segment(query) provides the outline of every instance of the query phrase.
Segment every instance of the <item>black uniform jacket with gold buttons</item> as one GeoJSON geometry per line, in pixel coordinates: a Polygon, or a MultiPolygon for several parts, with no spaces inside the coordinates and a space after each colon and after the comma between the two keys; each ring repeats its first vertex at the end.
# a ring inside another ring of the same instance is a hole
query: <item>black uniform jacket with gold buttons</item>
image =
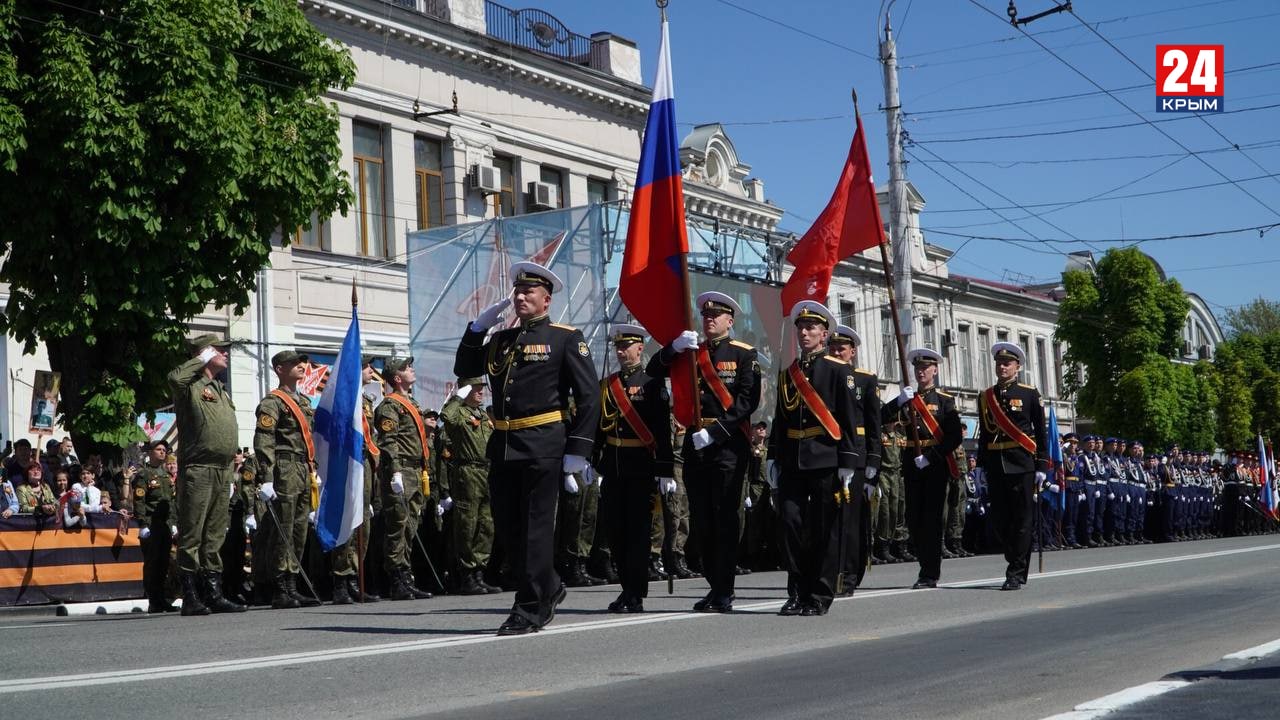
{"type": "MultiPolygon", "coordinates": [[[[759,406],[761,394],[761,380],[756,350],[750,345],[725,336],[715,340],[706,340],[703,344],[707,349],[711,363],[732,398],[732,404],[726,410],[699,371],[700,412],[704,427],[719,445],[735,435],[748,439],[742,428],[759,406]]],[[[669,344],[651,358],[645,372],[655,378],[667,378],[676,353],[669,344]]],[[[686,434],[686,445],[692,447],[691,432],[686,434]]]]}
{"type": "Polygon", "coordinates": [[[646,461],[652,459],[651,473],[655,477],[673,477],[673,455],[669,397],[664,380],[650,376],[640,367],[618,372],[619,381],[631,404],[652,436],[655,446],[652,453],[641,443],[635,430],[623,415],[609,388],[611,376],[601,383],[601,414],[596,438],[597,470],[608,478],[620,473],[620,469],[639,471],[647,469],[646,461]]]}
{"type": "Polygon", "coordinates": [[[1035,453],[1028,452],[998,426],[987,403],[985,391],[979,395],[979,463],[989,471],[1001,470],[1006,474],[1048,471],[1048,442],[1044,410],[1039,392],[1032,386],[1009,381],[992,386],[1000,407],[1015,426],[1035,442],[1035,453]]]}
{"type": "Polygon", "coordinates": [[[526,321],[517,327],[496,331],[485,344],[485,333],[466,330],[456,354],[454,372],[457,377],[489,376],[495,429],[489,440],[487,454],[491,461],[507,461],[559,457],[569,454],[591,457],[600,410],[598,378],[587,343],[579,329],[549,322],[546,315],[526,321]],[[570,397],[574,408],[570,414],[570,397]]]}
{"type": "Polygon", "coordinates": [[[784,472],[830,469],[854,469],[863,465],[865,454],[865,434],[861,409],[856,401],[855,376],[852,368],[844,361],[820,351],[800,358],[800,368],[814,390],[836,421],[841,432],[839,440],[833,439],[804,401],[786,369],[779,373],[776,408],[769,441],[768,454],[784,472]]]}
{"type": "Polygon", "coordinates": [[[917,395],[924,403],[939,426],[942,436],[940,442],[928,429],[919,414],[911,410],[911,405],[901,406],[895,401],[883,405],[881,416],[883,422],[901,421],[903,425],[902,435],[905,439],[906,450],[903,454],[902,464],[904,468],[911,464],[915,455],[924,455],[929,462],[929,468],[947,468],[947,460],[962,443],[964,433],[954,396],[933,386],[923,391],[917,390],[917,395]],[[914,435],[911,426],[914,421],[916,429],[914,435]],[[920,438],[920,446],[916,446],[916,437],[920,438]]]}

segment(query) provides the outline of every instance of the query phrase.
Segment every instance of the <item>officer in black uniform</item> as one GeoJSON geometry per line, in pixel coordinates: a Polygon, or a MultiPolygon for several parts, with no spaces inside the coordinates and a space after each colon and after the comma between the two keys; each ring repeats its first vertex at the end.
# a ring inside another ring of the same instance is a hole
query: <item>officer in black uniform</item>
{"type": "Polygon", "coordinates": [[[1048,466],[1048,441],[1043,405],[1039,392],[1032,386],[1016,382],[1026,354],[1017,344],[999,341],[991,348],[998,383],[979,396],[979,460],[987,475],[994,523],[1003,542],[1007,564],[1006,580],[1001,589],[1007,591],[1018,590],[1027,582],[1031,548],[1031,535],[1038,489],[1045,483],[1048,466]]]}
{"type": "Polygon", "coordinates": [[[686,330],[649,361],[646,371],[652,377],[666,378],[678,352],[694,351],[704,356],[700,361],[695,355],[695,363],[711,365],[712,377],[698,371],[701,415],[697,428],[689,428],[682,448],[683,470],[690,509],[690,526],[698,540],[703,572],[711,588],[705,597],[694,604],[695,612],[728,612],[732,610],[744,481],[751,456],[749,440],[751,416],[758,406],[761,392],[760,371],[755,348],[729,337],[735,317],[742,311],[734,300],[721,292],[700,293],[695,302],[701,315],[706,347],[700,349],[697,334],[686,330]]]}
{"type": "MultiPolygon", "coordinates": [[[[881,457],[881,406],[877,375],[872,371],[858,366],[858,354],[862,343],[860,335],[850,326],[838,325],[827,340],[830,354],[849,364],[853,369],[855,400],[860,408],[863,425],[860,431],[865,442],[865,453],[862,457],[864,465],[858,469],[868,486],[876,489],[881,457]]],[[[845,575],[847,579],[843,594],[852,595],[854,587],[859,586],[871,559],[872,548],[871,501],[876,491],[868,490],[862,497],[855,493],[852,502],[845,505],[845,575]],[[855,520],[848,517],[853,514],[859,517],[855,520]]]]}
{"type": "Polygon", "coordinates": [[[913,367],[917,386],[905,386],[895,402],[882,408],[883,422],[901,421],[906,428],[906,441],[902,459],[906,500],[906,520],[920,566],[919,575],[912,589],[934,588],[940,577],[942,532],[945,519],[943,510],[950,477],[960,471],[952,468],[955,450],[963,441],[963,430],[954,396],[937,388],[936,377],[942,355],[926,347],[910,350],[907,357],[913,367]]]}
{"type": "Polygon", "coordinates": [[[826,306],[813,301],[800,301],[792,310],[800,356],[778,375],[778,394],[769,445],[767,477],[779,492],[783,559],[788,570],[790,597],[778,613],[785,616],[818,616],[826,614],[837,592],[837,577],[844,571],[842,553],[845,543],[837,518],[843,514],[842,523],[858,523],[858,514],[844,514],[844,506],[852,506],[854,493],[862,494],[862,480],[854,475],[864,463],[865,449],[861,411],[855,397],[855,379],[851,366],[826,352],[826,341],[834,320],[826,306]]]}
{"type": "Polygon", "coordinates": [[[607,608],[612,613],[642,613],[649,582],[649,553],[653,506],[658,494],[675,492],[669,398],[664,380],[647,375],[643,368],[643,353],[646,331],[637,324],[616,324],[611,331],[611,339],[620,369],[601,382],[601,413],[596,439],[595,470],[609,482],[601,484],[599,526],[606,527],[612,556],[621,584],[621,593],[607,608]]]}
{"type": "Polygon", "coordinates": [[[518,586],[511,614],[498,630],[498,635],[519,635],[539,630],[553,620],[556,606],[565,598],[565,588],[554,568],[554,529],[559,487],[575,493],[579,489],[573,475],[587,470],[600,413],[598,377],[586,342],[580,330],[549,321],[552,294],[563,289],[563,282],[547,268],[532,262],[517,262],[509,269],[514,288],[512,297],[493,304],[468,326],[456,354],[454,374],[461,378],[488,375],[493,393],[494,430],[488,442],[490,495],[496,530],[510,562],[511,574],[518,586]],[[496,331],[486,344],[485,337],[507,307],[513,305],[520,325],[496,331]]]}

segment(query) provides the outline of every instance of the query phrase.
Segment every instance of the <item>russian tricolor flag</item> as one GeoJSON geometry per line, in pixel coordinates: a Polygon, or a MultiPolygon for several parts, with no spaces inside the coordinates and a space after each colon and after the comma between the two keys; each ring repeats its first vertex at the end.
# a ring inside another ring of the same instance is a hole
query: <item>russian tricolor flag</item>
{"type": "MultiPolygon", "coordinates": [[[[668,23],[662,21],[658,68],[640,156],[618,293],[637,322],[646,328],[655,341],[666,345],[689,327],[687,274],[681,262],[688,248],[671,68],[668,50],[668,23]]],[[[690,353],[681,353],[671,371],[674,409],[678,420],[687,427],[693,424],[692,388],[675,378],[692,377],[690,353]]]]}

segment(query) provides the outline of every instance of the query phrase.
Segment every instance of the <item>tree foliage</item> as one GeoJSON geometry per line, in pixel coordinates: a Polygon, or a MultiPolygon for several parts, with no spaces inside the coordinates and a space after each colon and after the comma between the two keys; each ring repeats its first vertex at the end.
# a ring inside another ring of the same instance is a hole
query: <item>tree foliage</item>
{"type": "Polygon", "coordinates": [[[1263,336],[1273,333],[1280,332],[1280,303],[1259,297],[1249,303],[1240,307],[1228,309],[1224,312],[1223,318],[1230,337],[1236,337],[1247,334],[1263,336]]]}
{"type": "Polygon", "coordinates": [[[1162,280],[1154,262],[1137,248],[1110,249],[1097,263],[1096,272],[1073,270],[1063,274],[1066,296],[1060,306],[1055,337],[1069,345],[1065,359],[1070,390],[1075,393],[1081,412],[1094,418],[1109,431],[1161,443],[1176,439],[1187,430],[1185,400],[1176,396],[1177,390],[1198,392],[1194,373],[1175,370],[1170,360],[1181,348],[1181,330],[1191,306],[1176,279],[1162,280]]]}
{"type": "Polygon", "coordinates": [[[0,275],[12,292],[0,327],[32,351],[38,341],[45,344],[52,368],[62,372],[64,422],[84,445],[116,445],[136,437],[135,414],[168,403],[164,377],[181,352],[186,322],[210,305],[243,309],[278,230],[303,225],[314,211],[323,216],[346,210],[351,195],[341,161],[337,108],[321,99],[328,88],[350,86],[355,69],[347,53],[312,27],[294,4],[272,0],[69,0],[57,3],[9,0],[0,13],[5,44],[0,51],[0,172],[0,251],[7,253],[0,275]]]}

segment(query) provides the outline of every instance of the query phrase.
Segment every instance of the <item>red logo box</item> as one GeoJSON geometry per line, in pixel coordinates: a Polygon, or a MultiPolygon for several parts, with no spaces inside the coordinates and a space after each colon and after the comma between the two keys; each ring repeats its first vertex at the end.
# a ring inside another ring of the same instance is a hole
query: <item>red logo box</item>
{"type": "Polygon", "coordinates": [[[1158,112],[1219,112],[1223,111],[1224,85],[1224,45],[1173,45],[1156,46],[1156,92],[1158,112]]]}

